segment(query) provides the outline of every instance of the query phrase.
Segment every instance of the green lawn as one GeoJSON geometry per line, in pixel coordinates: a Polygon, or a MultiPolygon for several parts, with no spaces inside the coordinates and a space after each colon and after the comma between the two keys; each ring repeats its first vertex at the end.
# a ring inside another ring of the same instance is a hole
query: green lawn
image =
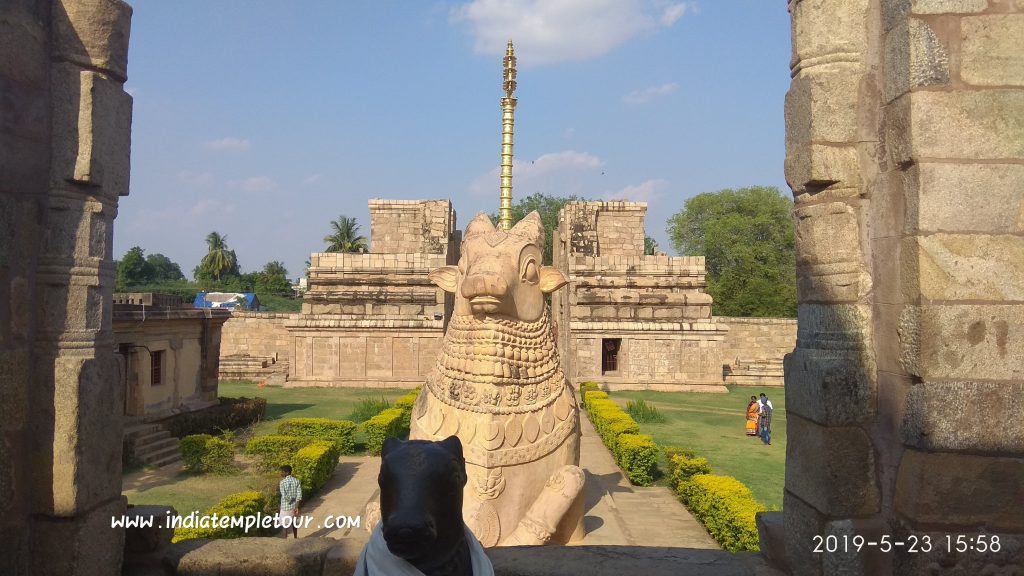
{"type": "Polygon", "coordinates": [[[646,402],[654,404],[667,420],[664,424],[641,424],[641,432],[651,435],[659,445],[691,448],[699,455],[708,459],[715,474],[734,476],[749,487],[756,498],[770,507],[781,509],[784,484],[786,443],[786,422],[784,392],[779,388],[731,387],[729,394],[675,392],[621,391],[611,393],[609,397],[625,407],[628,400],[642,399],[646,402]],[[745,436],[745,409],[751,395],[756,395],[766,392],[774,407],[772,426],[772,445],[764,445],[758,438],[745,436]]]}
{"type": "Polygon", "coordinates": [[[363,398],[384,398],[390,403],[410,391],[406,389],[391,389],[315,387],[288,388],[268,386],[260,388],[253,381],[222,381],[219,385],[219,395],[227,397],[251,397],[256,396],[266,398],[268,402],[265,419],[254,427],[253,433],[257,435],[276,433],[277,421],[281,419],[304,417],[319,417],[345,420],[363,398]]]}
{"type": "MultiPolygon", "coordinates": [[[[278,480],[277,472],[263,473],[249,468],[243,457],[239,461],[243,468],[237,475],[221,476],[206,474],[198,475],[185,472],[171,473],[172,468],[156,469],[133,468],[125,471],[123,478],[124,492],[130,504],[162,504],[174,506],[179,514],[187,514],[193,511],[203,512],[229,494],[251,489],[272,491],[278,480]]],[[[238,431],[236,454],[241,454],[246,440],[253,435],[276,433],[276,427],[281,419],[300,417],[321,417],[346,420],[361,399],[382,397],[391,402],[409,391],[398,389],[328,388],[301,388],[259,387],[253,381],[222,381],[219,385],[219,395],[227,397],[262,397],[268,400],[265,419],[248,429],[238,431]]],[[[362,430],[356,433],[357,449],[362,449],[362,430]]]]}

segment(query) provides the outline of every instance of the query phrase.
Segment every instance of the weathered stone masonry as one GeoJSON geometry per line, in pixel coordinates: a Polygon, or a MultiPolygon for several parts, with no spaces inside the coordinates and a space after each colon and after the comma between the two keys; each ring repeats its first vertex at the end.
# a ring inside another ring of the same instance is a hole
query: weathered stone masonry
{"type": "MultiPolygon", "coordinates": [[[[792,84],[786,102],[787,140],[786,174],[795,196],[799,310],[797,347],[785,365],[789,435],[783,527],[787,560],[794,574],[983,574],[1024,564],[1024,518],[1020,489],[1024,482],[1024,428],[1020,417],[1024,390],[1024,75],[1024,5],[1009,0],[790,0],[793,32],[792,84]],[[929,552],[815,554],[810,543],[814,535],[929,535],[937,545],[929,552]],[[944,535],[984,533],[1000,535],[1003,553],[947,554],[944,535]]],[[[779,560],[783,547],[770,545],[774,517],[764,523],[768,556],[779,560]]]]}
{"type": "Polygon", "coordinates": [[[0,573],[8,574],[48,574],[117,574],[121,564],[124,533],[110,528],[110,517],[124,510],[120,481],[123,396],[111,327],[111,307],[114,272],[112,233],[119,197],[128,194],[132,98],[124,92],[131,8],[118,0],[0,2],[0,412],[0,573]]]}

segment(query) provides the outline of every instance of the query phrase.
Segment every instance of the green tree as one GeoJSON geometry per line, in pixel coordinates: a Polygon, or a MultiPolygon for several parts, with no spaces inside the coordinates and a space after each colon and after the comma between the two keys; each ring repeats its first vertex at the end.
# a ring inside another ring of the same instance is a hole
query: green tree
{"type": "Polygon", "coordinates": [[[239,276],[237,258],[234,251],[229,249],[226,243],[227,236],[214,231],[207,235],[205,240],[209,251],[202,260],[196,270],[196,279],[206,281],[212,280],[219,283],[223,277],[239,276]]]}
{"type": "Polygon", "coordinates": [[[184,280],[184,276],[179,265],[171,260],[163,254],[157,253],[146,256],[146,261],[153,269],[154,273],[153,280],[157,282],[184,280]]]}
{"type": "Polygon", "coordinates": [[[681,255],[705,255],[709,294],[714,298],[714,310],[717,315],[794,317],[796,313],[796,286],[794,232],[791,216],[792,200],[773,187],[756,186],[740,189],[726,189],[711,193],[702,193],[687,200],[683,209],[668,220],[669,232],[674,247],[681,255]]]}
{"type": "Polygon", "coordinates": [[[264,265],[263,270],[257,274],[256,283],[256,290],[262,294],[291,295],[292,291],[291,284],[288,279],[288,273],[282,262],[276,261],[271,261],[264,265]]]}
{"type": "Polygon", "coordinates": [[[340,215],[338,220],[330,222],[332,233],[324,237],[324,242],[329,243],[326,252],[358,252],[367,250],[366,238],[358,234],[360,226],[355,218],[351,218],[344,215],[340,215]]]}
{"type": "Polygon", "coordinates": [[[644,242],[644,255],[654,255],[658,247],[657,241],[650,237],[645,235],[644,242]]]}
{"type": "Polygon", "coordinates": [[[130,287],[147,284],[154,280],[155,270],[145,257],[144,250],[138,246],[133,246],[118,263],[116,273],[116,290],[123,291],[130,287]]]}
{"type": "MultiPolygon", "coordinates": [[[[512,207],[512,219],[513,225],[535,210],[538,212],[545,229],[545,243],[543,259],[543,264],[550,265],[553,261],[553,234],[558,226],[558,213],[568,202],[584,200],[580,197],[575,195],[564,197],[550,196],[539,192],[517,200],[512,207]]],[[[497,227],[500,214],[491,212],[490,217],[497,227]]]]}

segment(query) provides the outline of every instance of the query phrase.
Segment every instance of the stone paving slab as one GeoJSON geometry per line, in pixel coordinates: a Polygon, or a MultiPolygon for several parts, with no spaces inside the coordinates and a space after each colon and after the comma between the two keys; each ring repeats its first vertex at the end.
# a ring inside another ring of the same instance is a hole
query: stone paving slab
{"type": "MultiPolygon", "coordinates": [[[[671,547],[698,549],[715,549],[719,547],[704,529],[666,487],[635,487],[630,485],[597,435],[585,414],[581,418],[581,465],[586,472],[585,517],[586,537],[578,545],[597,545],[671,547]]],[[[302,514],[313,516],[310,529],[299,531],[300,536],[328,536],[361,545],[368,540],[365,512],[367,505],[377,501],[379,492],[377,481],[380,459],[375,457],[342,457],[335,473],[319,495],[303,506],[302,514]],[[330,529],[324,525],[328,515],[363,516],[361,526],[330,529]]]]}

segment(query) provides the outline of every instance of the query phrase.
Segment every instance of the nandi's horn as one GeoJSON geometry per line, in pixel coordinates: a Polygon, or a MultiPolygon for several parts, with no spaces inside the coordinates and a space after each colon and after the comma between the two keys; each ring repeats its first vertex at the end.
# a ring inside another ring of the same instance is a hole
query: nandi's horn
{"type": "Polygon", "coordinates": [[[517,223],[508,233],[518,236],[538,245],[543,249],[545,239],[543,223],[537,211],[533,211],[517,223]]]}
{"type": "Polygon", "coordinates": [[[489,216],[485,212],[481,211],[468,225],[465,231],[464,239],[467,239],[473,236],[490,234],[495,231],[495,227],[489,216]]]}

